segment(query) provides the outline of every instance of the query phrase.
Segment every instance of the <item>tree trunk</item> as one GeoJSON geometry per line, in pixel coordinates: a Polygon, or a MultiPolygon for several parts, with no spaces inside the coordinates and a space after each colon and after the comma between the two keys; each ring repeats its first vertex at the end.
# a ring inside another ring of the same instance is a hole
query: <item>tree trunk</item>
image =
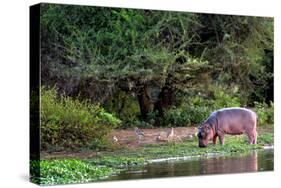
{"type": "Polygon", "coordinates": [[[160,119],[163,118],[164,112],[166,109],[170,107],[173,103],[173,92],[172,88],[168,87],[169,86],[164,86],[161,91],[158,97],[158,99],[154,106],[154,111],[157,111],[158,113],[158,115],[156,119],[155,126],[160,126],[160,119]]]}
{"type": "Polygon", "coordinates": [[[147,85],[145,84],[142,86],[141,86],[139,90],[137,95],[140,108],[142,118],[145,119],[147,118],[147,114],[151,111],[151,103],[150,98],[147,91],[147,85]]]}

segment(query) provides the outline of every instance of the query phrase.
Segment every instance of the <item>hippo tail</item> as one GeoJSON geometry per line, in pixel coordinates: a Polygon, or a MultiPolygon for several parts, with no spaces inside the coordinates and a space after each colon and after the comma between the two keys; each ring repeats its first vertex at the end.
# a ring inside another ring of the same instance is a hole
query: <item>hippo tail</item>
{"type": "Polygon", "coordinates": [[[256,119],[256,123],[255,128],[257,128],[259,121],[259,119],[256,113],[255,112],[256,119]]]}

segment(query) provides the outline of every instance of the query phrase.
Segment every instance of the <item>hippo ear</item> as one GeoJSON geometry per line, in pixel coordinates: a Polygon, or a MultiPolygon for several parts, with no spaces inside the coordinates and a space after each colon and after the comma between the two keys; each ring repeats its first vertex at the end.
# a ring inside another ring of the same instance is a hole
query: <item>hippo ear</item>
{"type": "Polygon", "coordinates": [[[205,128],[205,132],[209,133],[211,129],[211,126],[208,124],[206,124],[205,128]]]}

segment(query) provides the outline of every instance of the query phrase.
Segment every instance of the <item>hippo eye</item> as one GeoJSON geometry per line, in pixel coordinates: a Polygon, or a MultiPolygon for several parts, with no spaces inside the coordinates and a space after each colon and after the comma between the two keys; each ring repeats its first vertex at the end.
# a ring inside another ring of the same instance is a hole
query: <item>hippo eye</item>
{"type": "Polygon", "coordinates": [[[202,137],[203,137],[200,131],[197,135],[200,140],[202,137]]]}

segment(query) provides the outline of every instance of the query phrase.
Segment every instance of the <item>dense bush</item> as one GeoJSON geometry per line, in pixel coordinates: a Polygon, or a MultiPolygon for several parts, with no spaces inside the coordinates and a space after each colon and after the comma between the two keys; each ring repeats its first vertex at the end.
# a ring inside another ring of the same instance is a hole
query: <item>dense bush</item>
{"type": "Polygon", "coordinates": [[[261,103],[255,102],[255,112],[257,113],[258,117],[258,125],[265,125],[269,124],[272,125],[274,122],[274,105],[271,101],[270,105],[268,105],[265,103],[261,103]]]}
{"type": "Polygon", "coordinates": [[[179,107],[181,108],[173,108],[167,111],[164,116],[162,126],[174,127],[179,126],[179,127],[184,126],[200,123],[204,118],[208,116],[209,112],[209,109],[205,107],[199,108],[195,108],[192,106],[191,106],[187,108],[179,107]]]}
{"type": "Polygon", "coordinates": [[[122,125],[121,123],[120,128],[127,128],[132,126],[136,126],[135,124],[140,114],[139,110],[139,106],[137,102],[133,96],[129,95],[128,95],[123,91],[118,90],[115,94],[115,95],[111,97],[106,101],[104,105],[103,105],[106,110],[113,113],[114,114],[121,120],[122,120],[122,125]]]}
{"type": "Polygon", "coordinates": [[[111,114],[106,112],[103,108],[92,104],[87,101],[81,101],[68,97],[62,96],[58,97],[54,88],[49,90],[43,87],[41,90],[41,142],[43,149],[53,150],[69,148],[82,148],[80,147],[102,148],[106,147],[106,137],[108,133],[120,123],[120,120],[115,117],[111,114]]]}
{"type": "MultiPolygon", "coordinates": [[[[190,97],[188,102],[183,104],[179,107],[175,107],[170,109],[165,112],[164,118],[162,122],[162,126],[183,126],[192,125],[200,123],[210,115],[210,113],[221,108],[230,107],[239,107],[241,106],[238,98],[232,97],[221,90],[219,92],[218,90],[213,93],[214,95],[214,99],[206,99],[202,96],[198,96],[190,97]]],[[[260,103],[256,102],[253,110],[257,113],[258,117],[258,124],[261,125],[268,125],[266,124],[272,125],[274,122],[274,104],[271,102],[269,105],[265,103],[260,103]]]]}
{"type": "Polygon", "coordinates": [[[103,178],[113,173],[114,173],[114,169],[107,167],[94,166],[86,163],[80,160],[68,159],[62,160],[51,160],[31,161],[31,181],[43,185],[67,184],[74,183],[84,183],[99,180],[97,179],[103,178]]]}
{"type": "Polygon", "coordinates": [[[189,97],[187,102],[182,104],[181,106],[172,108],[170,110],[166,111],[164,117],[163,121],[162,126],[183,126],[192,125],[200,123],[210,115],[210,113],[221,108],[230,107],[239,107],[240,105],[239,99],[235,97],[232,97],[226,93],[222,90],[214,90],[213,93],[213,98],[208,99],[203,97],[204,96],[198,96],[189,97]]]}
{"type": "MultiPolygon", "coordinates": [[[[185,126],[197,124],[201,123],[205,119],[210,115],[210,113],[221,108],[230,107],[239,107],[240,103],[238,99],[234,97],[228,96],[225,92],[221,91],[214,92],[214,99],[205,99],[201,97],[197,96],[190,98],[189,102],[179,107],[174,107],[166,111],[163,119],[161,125],[164,126],[175,126],[173,127],[181,126],[185,126]]],[[[274,106],[271,102],[269,106],[265,103],[261,103],[255,102],[255,106],[253,110],[257,113],[258,117],[258,125],[272,125],[274,121],[274,106]]]]}

